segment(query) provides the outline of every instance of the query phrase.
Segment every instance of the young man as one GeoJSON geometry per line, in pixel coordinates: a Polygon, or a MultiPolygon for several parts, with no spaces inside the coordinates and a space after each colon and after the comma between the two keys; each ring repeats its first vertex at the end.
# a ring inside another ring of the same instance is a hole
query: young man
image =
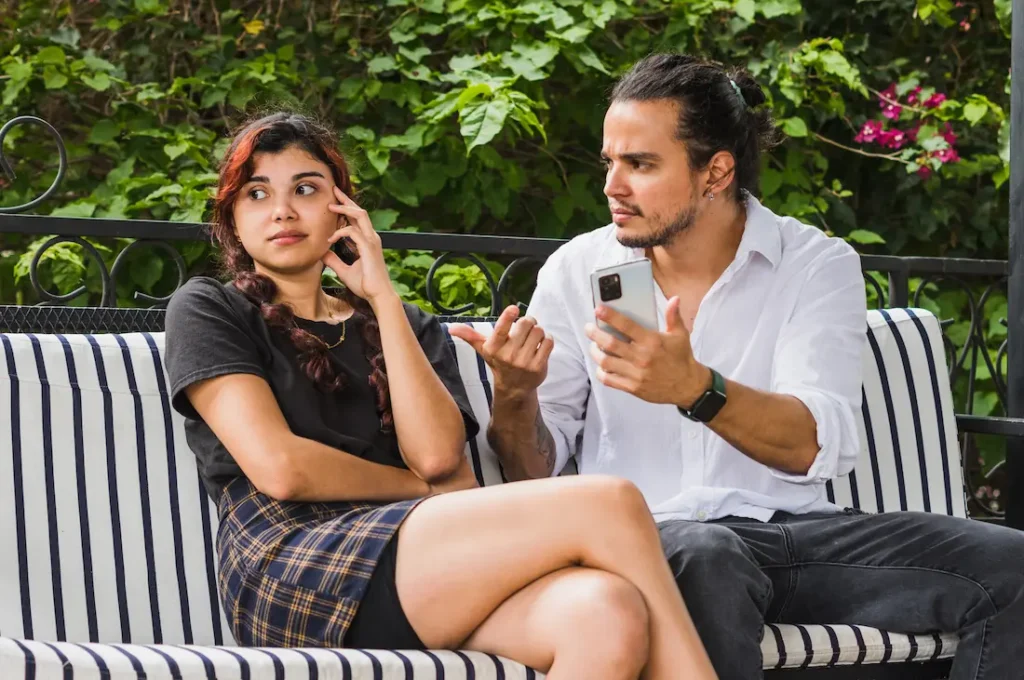
{"type": "Polygon", "coordinates": [[[576,238],[557,251],[542,268],[528,316],[515,322],[516,308],[508,308],[487,341],[467,327],[452,331],[472,343],[494,370],[495,394],[489,436],[509,475],[520,480],[557,474],[575,452],[581,473],[606,473],[628,478],[640,487],[659,523],[664,549],[718,674],[724,679],[761,678],[760,640],[764,622],[856,623],[893,631],[959,631],[961,637],[951,676],[954,680],[1011,678],[1024,663],[1024,535],[1013,530],[943,516],[918,513],[865,514],[842,510],[826,501],[824,483],[853,469],[859,445],[855,414],[860,405],[862,354],[866,346],[864,285],[858,256],[847,244],[790,218],[775,215],[756,200],[761,150],[774,133],[769,113],[757,108],[766,98],[752,78],[687,56],[662,54],[641,60],[615,87],[604,125],[605,190],[614,224],[576,238]],[[627,344],[594,327],[589,275],[595,268],[646,256],[652,261],[662,329],[649,331],[602,307],[596,315],[632,339],[627,344]]]}

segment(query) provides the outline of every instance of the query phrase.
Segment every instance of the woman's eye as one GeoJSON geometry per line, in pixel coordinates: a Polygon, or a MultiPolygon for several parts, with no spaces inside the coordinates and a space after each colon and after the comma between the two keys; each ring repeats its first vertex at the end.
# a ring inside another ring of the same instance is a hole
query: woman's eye
{"type": "Polygon", "coordinates": [[[299,195],[310,195],[316,191],[316,187],[310,184],[303,184],[298,186],[296,190],[299,195]]]}
{"type": "Polygon", "coordinates": [[[266,192],[262,189],[251,189],[248,196],[254,200],[260,200],[266,196],[266,192]]]}

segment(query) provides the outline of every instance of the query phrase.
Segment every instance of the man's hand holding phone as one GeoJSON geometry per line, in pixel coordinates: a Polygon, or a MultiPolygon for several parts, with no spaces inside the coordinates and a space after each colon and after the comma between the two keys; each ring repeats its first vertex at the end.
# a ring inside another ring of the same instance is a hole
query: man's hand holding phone
{"type": "Polygon", "coordinates": [[[509,306],[500,315],[490,336],[486,337],[467,325],[452,325],[449,330],[451,335],[468,342],[490,367],[494,375],[495,391],[511,399],[523,398],[537,389],[546,377],[549,357],[553,348],[553,342],[532,317],[518,318],[520,312],[516,306],[509,306]]]}
{"type": "Polygon", "coordinates": [[[597,367],[597,377],[604,385],[626,392],[651,403],[663,403],[690,408],[711,384],[711,371],[698,362],[693,355],[690,337],[681,317],[678,298],[674,297],[668,301],[666,312],[666,332],[648,329],[619,312],[605,305],[598,306],[596,312],[597,319],[623,335],[627,340],[622,340],[592,324],[587,324],[586,333],[592,342],[590,353],[597,367]]]}

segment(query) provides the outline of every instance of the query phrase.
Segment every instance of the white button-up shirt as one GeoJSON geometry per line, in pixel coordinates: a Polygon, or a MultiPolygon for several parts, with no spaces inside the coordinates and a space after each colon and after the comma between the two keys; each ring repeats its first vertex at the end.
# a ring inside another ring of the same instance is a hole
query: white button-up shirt
{"type": "MultiPolygon", "coordinates": [[[[575,454],[580,472],[609,474],[629,479],[640,488],[657,520],[676,518],[701,521],[736,515],[766,521],[778,510],[796,513],[837,510],[826,498],[824,482],[852,470],[860,447],[855,415],[861,403],[862,360],[866,345],[866,299],[859,257],[849,245],[795,219],[780,217],[749,197],[745,230],[734,260],[704,297],[695,320],[690,342],[696,359],[729,379],[752,388],[795,396],[805,404],[816,422],[819,451],[807,475],[794,475],[770,468],[741,453],[707,427],[682,417],[673,405],[652,404],[598,382],[584,327],[595,318],[589,275],[596,268],[645,256],[642,250],[628,249],[616,241],[614,224],[577,237],[555,252],[541,269],[529,312],[554,341],[547,378],[539,390],[541,413],[556,442],[556,475],[575,454]]],[[[666,295],[655,285],[661,329],[665,328],[666,295]]]]}

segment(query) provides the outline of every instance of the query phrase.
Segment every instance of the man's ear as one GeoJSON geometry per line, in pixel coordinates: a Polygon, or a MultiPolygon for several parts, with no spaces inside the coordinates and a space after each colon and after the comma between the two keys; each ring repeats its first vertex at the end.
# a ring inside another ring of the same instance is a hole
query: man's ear
{"type": "Polygon", "coordinates": [[[710,192],[716,194],[724,193],[733,183],[735,176],[735,159],[733,155],[726,151],[719,151],[712,157],[707,166],[707,183],[705,189],[705,193],[710,192]]]}

